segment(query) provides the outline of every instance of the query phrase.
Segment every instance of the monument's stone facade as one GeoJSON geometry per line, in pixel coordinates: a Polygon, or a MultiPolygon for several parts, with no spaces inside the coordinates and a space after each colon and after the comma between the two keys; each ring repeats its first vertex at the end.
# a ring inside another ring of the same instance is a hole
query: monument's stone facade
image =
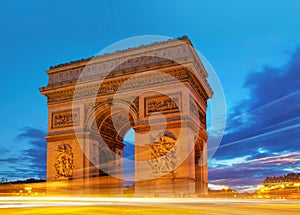
{"type": "Polygon", "coordinates": [[[47,71],[48,77],[48,85],[39,90],[48,100],[47,172],[47,181],[64,180],[70,179],[83,181],[86,186],[95,186],[99,183],[98,188],[103,186],[121,193],[123,180],[126,176],[123,170],[131,162],[126,162],[122,159],[124,146],[123,139],[128,130],[133,128],[135,132],[135,153],[134,157],[135,169],[134,179],[136,195],[186,195],[207,193],[207,150],[206,115],[207,101],[212,95],[212,91],[206,80],[208,75],[190,41],[186,36],[182,38],[161,42],[82,60],[72,62],[52,67],[47,71]]]}

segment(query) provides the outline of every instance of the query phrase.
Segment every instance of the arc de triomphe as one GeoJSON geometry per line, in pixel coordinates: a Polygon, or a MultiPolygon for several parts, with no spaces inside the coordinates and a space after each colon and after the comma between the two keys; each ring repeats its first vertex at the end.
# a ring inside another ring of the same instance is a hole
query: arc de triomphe
{"type": "Polygon", "coordinates": [[[207,149],[206,118],[207,100],[212,97],[212,91],[206,80],[208,75],[189,39],[185,36],[179,38],[128,49],[51,67],[47,70],[48,78],[48,85],[40,88],[40,92],[47,97],[48,111],[47,160],[47,181],[66,180],[81,180],[87,184],[96,185],[91,182],[96,180],[103,187],[122,190],[122,186],[124,179],[134,181],[136,195],[174,194],[175,195],[206,194],[208,182],[207,167],[207,149]],[[134,129],[135,135],[133,158],[124,158],[124,138],[129,129],[134,129]],[[134,173],[125,172],[128,166],[134,166],[134,173]]]}

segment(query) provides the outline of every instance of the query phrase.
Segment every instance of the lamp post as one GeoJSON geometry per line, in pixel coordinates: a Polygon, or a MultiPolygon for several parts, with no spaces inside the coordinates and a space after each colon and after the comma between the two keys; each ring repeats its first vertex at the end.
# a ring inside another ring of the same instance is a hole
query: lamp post
{"type": "Polygon", "coordinates": [[[227,198],[227,192],[230,188],[228,186],[224,186],[224,188],[223,188],[225,191],[225,195],[227,198]]]}

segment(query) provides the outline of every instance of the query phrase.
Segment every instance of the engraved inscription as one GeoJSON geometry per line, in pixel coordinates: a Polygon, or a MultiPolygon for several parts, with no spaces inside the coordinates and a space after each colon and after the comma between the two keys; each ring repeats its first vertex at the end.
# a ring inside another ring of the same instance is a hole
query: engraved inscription
{"type": "Polygon", "coordinates": [[[175,94],[177,95],[166,96],[166,95],[155,97],[145,98],[145,115],[148,115],[152,113],[159,112],[164,112],[162,113],[171,112],[176,112],[180,111],[181,98],[180,94],[175,94]]]}
{"type": "Polygon", "coordinates": [[[72,112],[72,110],[67,110],[65,111],[52,113],[52,128],[71,127],[69,126],[78,125],[79,123],[79,112],[80,111],[76,110],[72,112]]]}

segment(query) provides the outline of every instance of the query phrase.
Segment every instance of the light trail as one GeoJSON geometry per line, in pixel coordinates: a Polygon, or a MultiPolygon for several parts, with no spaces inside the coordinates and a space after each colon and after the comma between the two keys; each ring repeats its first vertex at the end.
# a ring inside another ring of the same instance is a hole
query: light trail
{"type": "MultiPolygon", "coordinates": [[[[228,202],[233,203],[254,203],[271,202],[275,202],[270,200],[252,199],[229,199],[223,198],[225,199],[205,198],[138,198],[116,197],[53,197],[25,197],[0,197],[0,207],[6,204],[17,204],[21,202],[25,204],[31,204],[34,202],[41,205],[45,202],[51,203],[61,205],[71,206],[75,205],[79,206],[81,205],[85,205],[102,204],[109,205],[123,203],[144,203],[151,204],[155,203],[162,204],[171,203],[169,204],[188,203],[224,203],[228,202]]],[[[278,202],[286,203],[293,201],[279,200],[275,200],[278,202]]]]}
{"type": "Polygon", "coordinates": [[[260,130],[265,130],[279,126],[290,123],[290,122],[300,120],[300,116],[298,117],[297,117],[287,120],[283,121],[279,123],[274,124],[263,128],[260,130]]]}
{"type": "Polygon", "coordinates": [[[14,214],[18,215],[31,214],[64,214],[68,215],[81,214],[140,214],[153,215],[172,214],[218,214],[242,214],[249,215],[254,213],[270,215],[277,214],[280,210],[280,214],[297,214],[300,210],[299,200],[284,200],[248,199],[235,199],[199,198],[133,198],[79,197],[58,197],[52,196],[50,197],[0,197],[0,212],[4,214],[14,214]]]}
{"type": "MultiPolygon", "coordinates": [[[[211,151],[216,150],[216,149],[225,147],[244,142],[258,138],[262,137],[281,132],[286,131],[300,127],[300,123],[296,123],[298,124],[291,125],[284,128],[280,128],[275,130],[263,133],[250,137],[243,139],[242,139],[229,143],[215,147],[210,147],[209,146],[208,151],[211,151]]],[[[275,104],[283,101],[291,97],[295,96],[300,93],[300,90],[297,90],[297,91],[281,97],[270,102],[266,104],[246,112],[234,117],[233,120],[238,119],[245,116],[249,114],[263,109],[267,107],[271,106],[275,104]]],[[[296,121],[300,118],[299,117],[295,117],[297,118],[290,119],[280,123],[273,125],[267,127],[262,129],[263,130],[273,127],[277,125],[277,126],[284,123],[288,123],[292,121],[296,121]]]]}
{"type": "MultiPolygon", "coordinates": [[[[47,202],[37,201],[39,202],[26,200],[24,201],[19,201],[3,203],[2,201],[0,204],[0,209],[9,208],[24,208],[43,207],[50,207],[73,206],[89,206],[100,205],[100,203],[94,204],[96,203],[88,202],[78,202],[80,201],[72,202],[54,202],[56,201],[51,202],[47,202]]],[[[103,202],[102,201],[101,206],[106,206],[111,205],[114,203],[107,202],[103,202]]]]}
{"type": "MultiPolygon", "coordinates": [[[[281,132],[286,131],[300,127],[300,123],[293,125],[285,127],[286,128],[275,129],[277,130],[267,132],[252,136],[253,137],[250,137],[239,140],[229,143],[216,147],[218,148],[222,148],[233,145],[243,142],[244,142],[258,138],[281,132]]],[[[211,148],[210,150],[212,150],[211,148]]]]}
{"type": "Polygon", "coordinates": [[[237,119],[243,117],[244,115],[248,115],[250,113],[255,112],[259,110],[263,109],[269,106],[273,105],[282,101],[296,95],[300,93],[300,90],[296,91],[287,95],[281,97],[270,102],[266,104],[249,111],[241,114],[233,118],[233,119],[237,119]]]}

